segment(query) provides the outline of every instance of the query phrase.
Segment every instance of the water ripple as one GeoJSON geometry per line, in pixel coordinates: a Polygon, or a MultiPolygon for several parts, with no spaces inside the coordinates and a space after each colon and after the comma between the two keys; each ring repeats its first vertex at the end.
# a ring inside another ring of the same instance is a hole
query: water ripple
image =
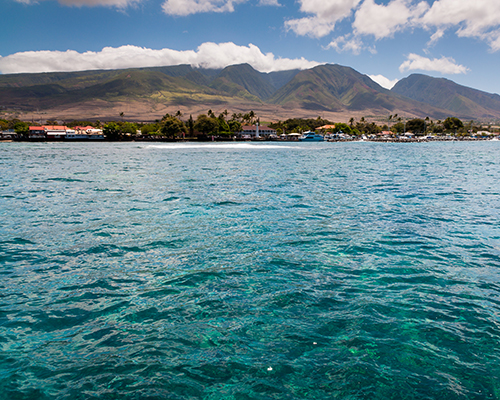
{"type": "Polygon", "coordinates": [[[0,227],[0,386],[5,399],[404,399],[500,399],[500,213],[497,207],[500,147],[494,143],[462,143],[385,144],[373,143],[232,143],[139,145],[132,143],[1,143],[0,227]]]}

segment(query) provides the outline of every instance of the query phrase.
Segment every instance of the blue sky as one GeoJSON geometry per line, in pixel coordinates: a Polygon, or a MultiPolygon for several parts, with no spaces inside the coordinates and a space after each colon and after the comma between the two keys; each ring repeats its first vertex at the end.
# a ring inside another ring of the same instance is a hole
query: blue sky
{"type": "Polygon", "coordinates": [[[412,73],[423,73],[431,76],[448,78],[460,84],[495,93],[500,93],[500,81],[497,77],[500,63],[500,0],[492,0],[199,0],[1,0],[2,29],[0,35],[0,70],[2,74],[24,72],[43,72],[185,64],[196,66],[220,68],[231,64],[246,63],[263,72],[296,68],[308,68],[318,64],[333,63],[349,66],[388,87],[412,73]]]}

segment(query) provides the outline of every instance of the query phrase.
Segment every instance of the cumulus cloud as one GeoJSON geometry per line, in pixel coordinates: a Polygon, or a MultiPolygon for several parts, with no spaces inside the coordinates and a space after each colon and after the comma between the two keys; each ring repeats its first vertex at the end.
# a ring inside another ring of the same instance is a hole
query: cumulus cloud
{"type": "Polygon", "coordinates": [[[389,4],[385,5],[376,4],[373,0],[365,0],[356,13],[353,26],[356,33],[362,35],[372,35],[377,39],[393,36],[396,32],[414,24],[416,19],[422,16],[429,7],[425,1],[412,6],[409,0],[392,0],[389,4]]]}
{"type": "Polygon", "coordinates": [[[370,78],[381,86],[385,88],[391,90],[398,81],[398,79],[391,80],[382,75],[368,75],[370,78]]]}
{"type": "Polygon", "coordinates": [[[301,5],[300,10],[311,15],[300,19],[292,19],[285,22],[285,27],[298,35],[319,38],[323,37],[334,31],[337,23],[354,15],[352,25],[354,38],[346,42],[343,37],[333,40],[329,47],[334,48],[338,51],[345,51],[349,50],[358,55],[362,47],[372,49],[362,45],[361,37],[371,35],[378,39],[389,37],[397,32],[415,24],[429,8],[428,2],[422,1],[412,5],[412,0],[393,0],[386,5],[377,3],[373,0],[331,0],[327,1],[321,0],[299,0],[301,5]]]}
{"type": "Polygon", "coordinates": [[[281,6],[281,4],[277,1],[279,0],[259,0],[258,6],[281,6]]]}
{"type": "MultiPolygon", "coordinates": [[[[106,6],[111,7],[124,8],[141,2],[143,0],[57,0],[60,4],[68,6],[74,6],[78,7],[87,6],[93,7],[94,6],[106,6]]],[[[39,2],[39,0],[14,0],[20,3],[27,4],[35,4],[39,2]]]]}
{"type": "Polygon", "coordinates": [[[339,52],[351,52],[356,55],[360,53],[363,48],[363,44],[359,38],[360,37],[351,37],[347,35],[345,36],[341,36],[331,41],[327,48],[332,48],[339,52]]]}
{"type": "Polygon", "coordinates": [[[428,11],[423,16],[420,21],[424,27],[433,28],[437,28],[439,33],[445,29],[450,28],[456,29],[456,34],[460,37],[466,37],[475,38],[486,41],[490,46],[493,51],[499,50],[500,32],[500,2],[497,0],[436,0],[428,11]]]}
{"type": "Polygon", "coordinates": [[[428,46],[432,46],[433,45],[443,37],[445,32],[443,29],[439,29],[432,35],[431,36],[429,41],[427,44],[428,46]]]}
{"type": "Polygon", "coordinates": [[[453,30],[457,36],[472,38],[484,41],[490,46],[491,51],[500,51],[500,1],[496,0],[363,0],[298,0],[301,12],[306,14],[303,18],[291,19],[285,22],[285,28],[301,36],[308,36],[316,38],[322,38],[334,32],[340,21],[351,23],[351,31],[340,37],[350,36],[354,38],[344,42],[340,39],[334,39],[328,47],[341,51],[351,51],[358,55],[361,49],[372,49],[363,44],[370,35],[377,40],[392,37],[397,33],[406,29],[423,29],[432,32],[427,46],[432,46],[443,37],[447,30],[453,30]]]}
{"type": "Polygon", "coordinates": [[[361,0],[299,0],[301,5],[300,10],[305,13],[311,16],[298,19],[292,19],[285,22],[285,27],[299,35],[304,36],[306,35],[319,38],[327,35],[334,30],[336,23],[350,16],[361,0]]]}
{"type": "Polygon", "coordinates": [[[194,67],[213,68],[223,68],[229,65],[248,63],[261,72],[267,72],[294,69],[304,69],[314,67],[320,63],[300,58],[293,59],[277,57],[271,53],[264,54],[256,45],[240,46],[233,43],[218,43],[205,42],[195,50],[180,51],[169,49],[163,49],[157,50],[133,46],[122,46],[117,48],[107,47],[98,52],[87,52],[81,53],[71,50],[63,51],[34,51],[17,53],[4,57],[0,57],[0,72],[4,74],[26,72],[31,73],[40,72],[73,71],[132,68],[188,64],[194,67]]]}
{"type": "Polygon", "coordinates": [[[289,20],[285,22],[285,26],[287,30],[293,30],[297,35],[304,36],[308,36],[316,38],[324,37],[334,30],[335,24],[321,19],[316,17],[306,17],[308,18],[295,19],[289,20]]]}
{"type": "Polygon", "coordinates": [[[226,12],[234,12],[234,6],[235,4],[244,2],[246,0],[166,0],[162,6],[163,10],[167,15],[186,16],[191,14],[213,12],[219,13],[226,12]]]}
{"type": "Polygon", "coordinates": [[[444,74],[460,74],[465,73],[469,70],[465,66],[456,64],[455,60],[450,57],[442,57],[439,59],[431,59],[414,54],[410,54],[407,60],[401,64],[399,68],[400,72],[415,70],[430,71],[435,71],[440,72],[444,74]]]}

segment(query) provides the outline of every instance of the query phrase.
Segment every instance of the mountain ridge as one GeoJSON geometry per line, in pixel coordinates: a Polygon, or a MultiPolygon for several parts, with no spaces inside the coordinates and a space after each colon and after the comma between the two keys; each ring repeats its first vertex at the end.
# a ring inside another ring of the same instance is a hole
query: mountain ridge
{"type": "Polygon", "coordinates": [[[17,108],[23,110],[61,110],[70,108],[91,110],[97,101],[100,107],[114,107],[117,103],[122,106],[132,102],[158,113],[165,109],[178,106],[191,113],[210,106],[245,109],[260,107],[276,117],[286,112],[290,114],[295,110],[299,113],[345,113],[383,115],[396,114],[417,117],[445,118],[449,116],[478,119],[483,118],[500,119],[500,96],[459,85],[446,79],[414,74],[398,82],[392,90],[385,89],[366,75],[362,74],[350,67],[336,64],[325,64],[304,70],[292,70],[264,73],[256,70],[248,64],[239,64],[220,69],[206,69],[183,65],[115,70],[0,75],[0,106],[4,109],[17,108]]]}
{"type": "Polygon", "coordinates": [[[452,113],[467,119],[482,118],[497,118],[500,113],[500,95],[494,94],[463,86],[445,78],[436,78],[421,74],[413,74],[397,82],[395,86],[391,89],[394,93],[441,108],[448,110],[452,113]]]}

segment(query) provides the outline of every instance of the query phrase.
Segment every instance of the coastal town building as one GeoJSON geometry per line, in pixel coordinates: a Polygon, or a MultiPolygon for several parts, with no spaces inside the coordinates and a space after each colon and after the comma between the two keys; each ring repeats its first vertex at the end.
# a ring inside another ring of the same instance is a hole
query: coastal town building
{"type": "Polygon", "coordinates": [[[104,137],[102,129],[95,128],[91,126],[87,126],[83,127],[81,126],[77,126],[74,128],[75,132],[67,137],[67,139],[104,139],[104,137]]]}
{"type": "Polygon", "coordinates": [[[335,129],[335,125],[324,125],[319,127],[315,130],[318,131],[322,132],[329,131],[333,131],[335,129]]]}
{"type": "Polygon", "coordinates": [[[30,126],[29,129],[28,134],[28,138],[31,140],[43,140],[47,139],[46,133],[44,128],[40,126],[30,126]]]}
{"type": "Polygon", "coordinates": [[[91,126],[81,127],[75,127],[75,129],[71,129],[66,126],[42,125],[44,126],[29,126],[28,137],[31,140],[79,140],[100,139],[104,139],[104,135],[102,130],[91,126]]]}
{"type": "Polygon", "coordinates": [[[60,126],[52,125],[50,126],[43,126],[41,127],[45,129],[45,135],[46,133],[47,140],[56,140],[65,139],[69,128],[65,126],[60,126]]]}
{"type": "Polygon", "coordinates": [[[242,130],[239,134],[243,137],[254,138],[258,138],[261,136],[265,136],[267,137],[272,136],[276,136],[277,132],[276,130],[264,125],[261,126],[258,124],[254,125],[250,125],[242,126],[242,130]]]}
{"type": "Polygon", "coordinates": [[[14,129],[9,129],[5,130],[0,130],[0,139],[5,140],[11,140],[17,138],[18,136],[14,129]]]}

